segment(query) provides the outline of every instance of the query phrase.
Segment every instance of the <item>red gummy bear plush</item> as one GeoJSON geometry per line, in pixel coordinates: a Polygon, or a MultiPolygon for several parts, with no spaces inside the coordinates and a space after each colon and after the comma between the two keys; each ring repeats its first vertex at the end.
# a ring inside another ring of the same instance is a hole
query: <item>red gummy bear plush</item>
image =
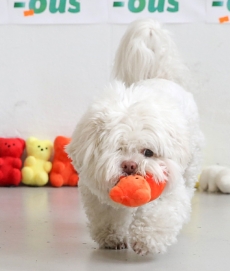
{"type": "Polygon", "coordinates": [[[71,139],[66,137],[61,136],[57,136],[54,142],[54,156],[52,168],[50,175],[50,181],[51,185],[56,187],[67,186],[75,186],[78,184],[78,180],[79,178],[77,172],[75,171],[70,159],[68,157],[66,152],[65,151],[65,146],[70,143],[71,139]]]}
{"type": "Polygon", "coordinates": [[[17,138],[0,138],[0,186],[10,186],[12,185],[17,186],[20,184],[21,180],[21,171],[22,163],[21,159],[20,159],[23,153],[25,146],[25,142],[23,139],[17,138]]]}

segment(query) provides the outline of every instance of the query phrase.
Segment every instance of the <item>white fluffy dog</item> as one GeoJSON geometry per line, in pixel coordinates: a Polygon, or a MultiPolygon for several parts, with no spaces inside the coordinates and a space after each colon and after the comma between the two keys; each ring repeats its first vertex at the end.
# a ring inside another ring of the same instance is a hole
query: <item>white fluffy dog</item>
{"type": "Polygon", "coordinates": [[[162,253],[166,251],[167,247],[176,241],[177,236],[183,225],[189,218],[191,207],[191,199],[199,170],[202,135],[199,128],[199,121],[197,108],[192,95],[182,88],[188,86],[187,70],[180,60],[177,53],[176,48],[168,32],[153,20],[136,21],[129,27],[121,42],[116,55],[113,74],[116,80],[107,87],[105,96],[92,104],[77,126],[73,134],[71,143],[67,147],[67,151],[76,169],[80,174],[79,188],[89,222],[90,235],[102,248],[119,249],[130,247],[138,254],[143,255],[150,253],[162,253]],[[149,203],[137,208],[126,207],[112,201],[109,196],[109,192],[117,183],[121,175],[139,174],[145,177],[146,173],[152,174],[159,183],[167,178],[167,185],[160,197],[149,203]]]}

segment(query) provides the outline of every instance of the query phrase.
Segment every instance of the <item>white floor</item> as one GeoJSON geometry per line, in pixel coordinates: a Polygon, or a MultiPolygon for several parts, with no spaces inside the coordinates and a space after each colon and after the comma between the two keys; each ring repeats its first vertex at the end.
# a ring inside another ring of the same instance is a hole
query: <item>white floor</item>
{"type": "Polygon", "coordinates": [[[197,192],[193,199],[193,210],[190,223],[185,226],[178,239],[178,243],[170,248],[167,254],[143,257],[135,255],[131,250],[115,251],[98,249],[96,244],[91,240],[87,231],[86,220],[79,198],[78,189],[69,187],[61,188],[42,187],[42,188],[19,187],[15,188],[0,188],[0,271],[21,271],[53,271],[90,270],[111,271],[115,270],[146,271],[176,270],[191,271],[230,271],[230,195],[201,193],[197,192]]]}

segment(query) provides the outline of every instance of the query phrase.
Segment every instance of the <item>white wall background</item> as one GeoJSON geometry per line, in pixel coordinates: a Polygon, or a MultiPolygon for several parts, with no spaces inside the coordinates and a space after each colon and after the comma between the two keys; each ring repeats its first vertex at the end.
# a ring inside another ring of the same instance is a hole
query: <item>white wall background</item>
{"type": "MultiPolygon", "coordinates": [[[[74,127],[92,99],[102,91],[103,87],[108,81],[116,48],[127,26],[123,25],[115,25],[103,24],[97,25],[14,26],[10,25],[0,26],[0,136],[7,137],[21,137],[25,139],[30,136],[35,136],[39,138],[53,140],[58,135],[71,136],[74,127]]],[[[190,67],[194,77],[195,87],[193,92],[200,111],[201,121],[201,126],[206,138],[206,145],[204,151],[204,165],[217,164],[230,166],[230,25],[203,24],[168,24],[164,26],[171,31],[185,61],[190,67]]]]}

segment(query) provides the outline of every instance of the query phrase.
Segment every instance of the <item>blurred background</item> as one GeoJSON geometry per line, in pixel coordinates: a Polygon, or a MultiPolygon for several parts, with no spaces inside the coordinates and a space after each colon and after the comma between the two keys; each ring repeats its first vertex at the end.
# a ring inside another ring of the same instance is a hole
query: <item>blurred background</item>
{"type": "MultiPolygon", "coordinates": [[[[26,139],[30,136],[35,136],[41,139],[48,139],[53,140],[56,136],[61,135],[70,137],[77,123],[91,102],[102,92],[104,87],[109,81],[115,53],[121,38],[128,25],[102,23],[104,24],[78,25],[0,25],[0,137],[21,137],[26,139]]],[[[185,23],[186,24],[165,24],[164,26],[171,32],[183,59],[190,69],[193,77],[193,86],[192,91],[199,108],[202,129],[206,138],[203,165],[217,164],[230,166],[230,81],[230,24],[185,23]]]]}

